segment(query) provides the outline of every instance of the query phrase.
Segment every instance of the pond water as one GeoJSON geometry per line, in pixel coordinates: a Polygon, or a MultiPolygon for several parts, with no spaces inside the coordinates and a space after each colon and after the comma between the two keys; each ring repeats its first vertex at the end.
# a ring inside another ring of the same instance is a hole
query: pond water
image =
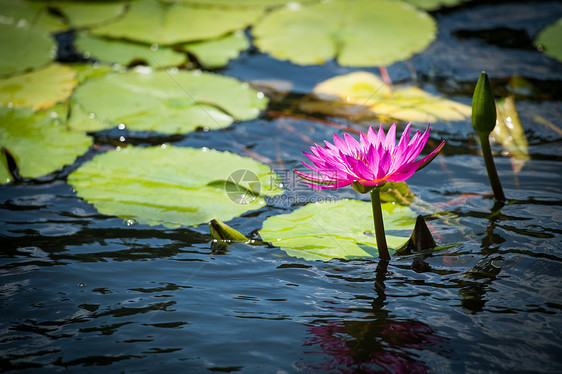
{"type": "Polygon", "coordinates": [[[330,63],[324,66],[303,67],[281,62],[251,49],[220,72],[246,81],[279,80],[291,83],[291,94],[275,100],[259,119],[237,123],[227,129],[167,137],[113,130],[96,133],[96,146],[72,165],[46,177],[0,187],[0,234],[3,240],[0,261],[0,367],[5,371],[53,372],[70,369],[83,372],[153,372],[157,371],[270,373],[473,372],[562,372],[562,157],[561,63],[535,52],[530,41],[544,27],[562,16],[561,2],[495,2],[491,5],[478,3],[433,13],[439,23],[439,37],[428,49],[408,60],[387,67],[394,82],[412,82],[425,89],[469,105],[479,72],[486,69],[499,96],[510,91],[508,80],[516,74],[532,82],[536,94],[517,94],[516,103],[529,145],[530,159],[517,174],[499,144],[492,147],[507,199],[505,206],[494,203],[471,121],[432,123],[431,143],[448,142],[441,156],[407,182],[416,196],[452,215],[425,216],[439,245],[459,244],[427,257],[394,257],[386,269],[377,259],[321,262],[294,258],[272,245],[232,244],[224,254],[213,253],[207,225],[174,229],[138,224],[98,213],[94,207],[76,196],[66,179],[71,171],[124,136],[127,143],[142,145],[170,144],[227,150],[266,162],[286,179],[287,194],[269,199],[268,205],[227,223],[253,239],[268,216],[289,212],[309,201],[332,198],[366,198],[349,189],[330,192],[291,189],[292,169],[299,167],[303,149],[341,132],[334,123],[364,130],[364,125],[333,118],[278,114],[294,105],[320,81],[355,70],[330,63]],[[500,32],[518,36],[513,40],[495,36],[500,32]]]}

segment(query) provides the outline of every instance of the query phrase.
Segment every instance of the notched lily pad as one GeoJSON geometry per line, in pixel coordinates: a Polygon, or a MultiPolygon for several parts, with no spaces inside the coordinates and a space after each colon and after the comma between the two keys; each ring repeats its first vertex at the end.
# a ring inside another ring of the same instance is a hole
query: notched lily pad
{"type": "Polygon", "coordinates": [[[54,39],[42,30],[35,28],[21,27],[11,24],[4,24],[0,22],[0,57],[0,76],[12,74],[30,69],[38,68],[51,62],[56,57],[56,45],[54,39]]]}
{"type": "Polygon", "coordinates": [[[241,30],[217,39],[208,40],[200,42],[187,43],[179,46],[182,50],[187,51],[195,55],[199,63],[208,68],[212,69],[221,67],[227,64],[229,60],[237,58],[241,52],[249,47],[250,43],[245,35],[241,30]]]}
{"type": "Polygon", "coordinates": [[[166,3],[154,0],[139,0],[131,3],[127,12],[123,17],[116,21],[91,30],[93,34],[114,38],[121,38],[148,43],[156,43],[166,45],[192,41],[197,41],[219,37],[237,30],[243,29],[252,24],[264,11],[260,8],[223,9],[212,7],[198,7],[186,6],[173,3],[166,3]]]}
{"type": "Polygon", "coordinates": [[[249,158],[226,152],[204,149],[183,148],[171,146],[141,148],[130,147],[95,156],[94,159],[84,164],[71,174],[68,180],[76,188],[78,196],[91,203],[103,214],[113,215],[151,225],[161,224],[170,227],[177,227],[181,225],[196,225],[205,223],[214,218],[227,221],[246,212],[264,207],[265,203],[263,196],[271,196],[282,192],[271,182],[278,180],[278,176],[267,166],[249,158]],[[247,199],[240,201],[237,193],[243,191],[247,194],[247,199]],[[236,177],[241,172],[247,173],[248,179],[236,177]],[[228,190],[227,183],[237,186],[235,190],[228,190]]]}
{"type": "MultiPolygon", "coordinates": [[[[64,124],[66,116],[66,107],[62,104],[48,110],[34,112],[29,108],[18,109],[0,108],[0,147],[6,148],[14,158],[21,178],[36,178],[53,172],[68,164],[72,164],[77,157],[86,152],[92,143],[92,139],[83,133],[69,130],[64,124]]],[[[1,183],[5,183],[6,179],[2,178],[1,183]]]]}
{"type": "MultiPolygon", "coordinates": [[[[279,247],[289,255],[307,260],[321,260],[326,261],[334,258],[347,259],[379,257],[373,230],[372,208],[370,203],[356,200],[340,200],[340,201],[309,204],[288,214],[267,217],[259,233],[263,240],[279,247]]],[[[414,211],[407,207],[391,203],[382,203],[382,209],[387,241],[389,249],[394,250],[401,248],[409,239],[416,220],[416,215],[414,211]]]]}
{"type": "Polygon", "coordinates": [[[535,41],[535,45],[539,47],[543,50],[545,54],[558,60],[562,62],[562,17],[555,22],[555,23],[548,26],[541,31],[537,37],[535,41]]]}
{"type": "Polygon", "coordinates": [[[387,65],[406,59],[423,50],[434,40],[437,30],[435,21],[428,14],[400,1],[375,0],[361,1],[334,0],[303,7],[297,3],[292,3],[283,8],[277,9],[266,15],[252,30],[255,45],[263,51],[278,59],[285,60],[304,65],[321,64],[335,57],[340,65],[361,67],[387,65]]]}
{"type": "Polygon", "coordinates": [[[0,105],[11,107],[30,107],[34,110],[49,108],[59,102],[65,101],[71,94],[78,82],[76,78],[76,71],[70,67],[64,65],[53,63],[42,69],[4,79],[0,79],[0,105]]]}
{"type": "Polygon", "coordinates": [[[232,78],[196,71],[161,71],[146,73],[132,71],[125,73],[108,74],[100,78],[89,80],[77,88],[73,98],[87,113],[94,113],[101,121],[108,121],[115,126],[123,122],[130,130],[145,131],[154,131],[171,134],[189,132],[201,128],[215,129],[227,127],[235,120],[246,120],[256,118],[260,112],[267,104],[267,100],[262,93],[255,91],[246,84],[232,78]]]}
{"type": "Polygon", "coordinates": [[[344,116],[348,117],[363,116],[369,114],[381,117],[414,122],[434,122],[438,120],[458,121],[467,118],[471,115],[471,107],[466,105],[430,94],[416,87],[410,86],[394,88],[389,85],[373,74],[366,72],[356,72],[331,78],[319,84],[314,88],[313,92],[321,101],[303,102],[302,109],[310,112],[314,111],[330,115],[344,116]],[[332,105],[334,100],[338,101],[332,105]]]}
{"type": "Polygon", "coordinates": [[[76,37],[75,44],[78,50],[84,53],[88,56],[105,63],[117,63],[121,65],[126,66],[134,62],[139,62],[156,69],[168,67],[178,66],[186,62],[186,54],[177,52],[167,47],[161,47],[116,40],[112,40],[91,36],[85,33],[81,33],[76,37]]]}

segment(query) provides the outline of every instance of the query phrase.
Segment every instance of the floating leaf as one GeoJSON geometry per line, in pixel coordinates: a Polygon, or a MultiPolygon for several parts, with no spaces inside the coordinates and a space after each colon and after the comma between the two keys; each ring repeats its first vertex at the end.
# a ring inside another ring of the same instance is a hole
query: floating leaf
{"type": "Polygon", "coordinates": [[[453,7],[459,5],[468,0],[401,0],[410,4],[427,11],[434,11],[442,7],[453,7]]]}
{"type": "Polygon", "coordinates": [[[85,80],[104,76],[106,74],[113,71],[118,71],[122,69],[121,71],[125,71],[125,69],[113,66],[105,65],[98,63],[76,63],[67,65],[71,67],[76,71],[77,75],[77,79],[80,84],[85,80]]]}
{"type": "Polygon", "coordinates": [[[80,33],[76,39],[75,44],[80,51],[100,61],[110,63],[117,63],[126,66],[134,62],[144,62],[145,64],[154,68],[160,68],[176,66],[180,65],[186,62],[186,54],[177,52],[167,47],[150,46],[145,44],[140,44],[123,41],[105,39],[92,36],[85,33],[80,33]]]}
{"type": "Polygon", "coordinates": [[[515,173],[520,172],[526,162],[530,157],[528,147],[528,142],[526,137],[515,105],[515,101],[513,96],[508,96],[503,100],[498,102],[496,107],[497,111],[497,118],[496,125],[491,134],[494,140],[501,143],[505,151],[511,158],[512,166],[515,173]]]}
{"type": "Polygon", "coordinates": [[[108,22],[124,13],[126,5],[126,2],[98,2],[86,1],[82,2],[76,1],[57,1],[52,4],[62,13],[64,14],[69,21],[71,25],[77,28],[84,28],[108,22]]]}
{"type": "Polygon", "coordinates": [[[392,88],[376,76],[367,72],[355,72],[349,74],[335,77],[322,82],[315,87],[313,92],[320,98],[324,100],[342,99],[348,106],[347,110],[341,106],[324,105],[315,103],[305,103],[303,109],[310,111],[320,111],[327,114],[335,115],[354,116],[367,109],[375,115],[399,120],[419,122],[434,122],[439,119],[455,121],[467,118],[471,115],[471,107],[463,104],[432,95],[416,87],[410,87],[392,88]]]}
{"type": "Polygon", "coordinates": [[[250,44],[247,38],[243,32],[239,31],[220,38],[201,42],[187,43],[180,46],[180,48],[189,52],[196,56],[199,63],[208,68],[218,68],[227,64],[230,59],[234,59],[238,57],[240,52],[248,48],[250,44]]]}
{"type": "Polygon", "coordinates": [[[46,64],[52,61],[56,54],[56,45],[54,39],[41,30],[0,23],[0,54],[2,57],[0,60],[0,75],[6,75],[24,71],[28,69],[37,68],[46,64]]]}
{"type": "Polygon", "coordinates": [[[0,79],[0,105],[14,107],[31,107],[35,110],[48,108],[59,102],[66,100],[71,94],[77,83],[76,74],[75,70],[67,66],[56,64],[51,64],[45,68],[21,75],[0,79]]]}
{"type": "Polygon", "coordinates": [[[215,38],[246,27],[253,23],[263,12],[260,8],[240,9],[229,9],[193,7],[161,2],[154,0],[140,0],[131,3],[128,12],[118,21],[90,30],[95,34],[115,38],[122,38],[149,43],[155,43],[167,45],[171,44],[215,38]]]}
{"type": "MultiPolygon", "coordinates": [[[[20,175],[27,178],[34,178],[51,173],[61,168],[65,165],[73,163],[78,156],[86,152],[92,143],[92,139],[83,133],[68,130],[64,125],[64,120],[66,116],[66,110],[64,105],[59,105],[49,110],[34,112],[29,108],[18,109],[0,108],[0,147],[6,148],[15,159],[20,175]]],[[[0,184],[6,181],[3,177],[0,184]]]]}
{"type": "Polygon", "coordinates": [[[3,151],[1,152],[0,153],[0,185],[10,183],[13,179],[13,177],[9,167],[7,157],[4,151],[3,151]]]}
{"type": "Polygon", "coordinates": [[[70,27],[60,18],[52,15],[49,11],[47,2],[39,1],[4,0],[0,0],[0,23],[15,25],[22,27],[34,27],[49,32],[59,32],[67,30],[70,27]]]}
{"type": "Polygon", "coordinates": [[[554,23],[548,26],[541,31],[537,37],[535,41],[535,45],[543,49],[545,54],[558,60],[562,62],[562,17],[554,23]]]}
{"type": "Polygon", "coordinates": [[[253,28],[254,42],[260,49],[276,58],[304,65],[321,64],[335,57],[340,65],[349,66],[373,66],[388,65],[408,58],[426,48],[434,39],[437,31],[435,21],[428,14],[400,1],[374,0],[360,1],[335,0],[328,2],[323,2],[309,6],[301,6],[294,4],[272,11],[253,28]]]}
{"type": "MultiPolygon", "coordinates": [[[[196,5],[208,5],[226,7],[263,7],[265,8],[275,6],[287,4],[295,0],[235,0],[237,1],[229,0],[180,0],[178,1],[185,4],[196,5]]],[[[301,0],[300,3],[307,2],[311,2],[315,0],[301,0]]]]}
{"type": "Polygon", "coordinates": [[[271,186],[278,178],[269,167],[254,160],[231,153],[212,150],[165,146],[142,148],[129,147],[99,155],[70,174],[68,181],[75,187],[78,195],[94,205],[101,213],[113,215],[151,225],[161,224],[170,227],[205,223],[214,218],[227,221],[248,211],[258,209],[266,205],[262,196],[280,194],[280,190],[271,186]],[[237,195],[228,193],[231,187],[246,194],[247,199],[237,203],[237,195]],[[250,178],[236,178],[240,171],[250,178]]]}
{"type": "MultiPolygon", "coordinates": [[[[334,258],[349,259],[378,257],[378,251],[373,233],[373,223],[372,208],[370,203],[356,200],[340,200],[340,201],[309,204],[288,214],[267,217],[259,233],[263,240],[269,242],[285,251],[289,255],[307,260],[328,260],[334,258]]],[[[416,215],[410,208],[390,203],[382,203],[382,209],[387,242],[389,249],[395,250],[401,247],[408,241],[415,223],[416,215]]]]}
{"type": "Polygon", "coordinates": [[[115,125],[123,123],[131,130],[146,131],[156,131],[164,133],[186,133],[201,128],[217,129],[227,127],[235,120],[245,120],[255,118],[268,102],[263,94],[253,90],[247,85],[232,78],[196,71],[183,71],[175,72],[161,71],[149,73],[141,73],[132,71],[125,73],[112,73],[97,79],[90,79],[77,88],[73,98],[87,113],[93,113],[102,120],[107,120],[115,125]]]}

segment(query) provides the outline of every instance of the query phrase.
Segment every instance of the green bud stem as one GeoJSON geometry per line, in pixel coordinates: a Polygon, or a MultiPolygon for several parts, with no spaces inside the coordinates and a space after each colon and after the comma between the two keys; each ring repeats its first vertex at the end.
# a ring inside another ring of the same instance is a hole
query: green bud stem
{"type": "Polygon", "coordinates": [[[381,207],[380,194],[380,187],[378,186],[370,191],[372,205],[374,224],[375,233],[377,246],[379,254],[379,258],[383,260],[390,260],[390,256],[388,250],[385,234],[384,226],[381,207]]]}
{"type": "Polygon", "coordinates": [[[501,184],[495,165],[491,151],[489,139],[489,134],[483,133],[479,133],[480,141],[486,168],[490,183],[496,200],[500,201],[504,201],[506,200],[501,184]]]}

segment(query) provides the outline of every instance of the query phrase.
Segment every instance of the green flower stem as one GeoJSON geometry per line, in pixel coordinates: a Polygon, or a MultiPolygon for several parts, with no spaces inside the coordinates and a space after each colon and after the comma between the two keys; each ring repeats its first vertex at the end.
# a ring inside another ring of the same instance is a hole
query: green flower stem
{"type": "Polygon", "coordinates": [[[479,133],[480,141],[484,159],[490,183],[494,193],[495,199],[499,201],[504,201],[506,200],[501,184],[495,165],[491,151],[489,139],[489,134],[479,133]]]}
{"type": "Polygon", "coordinates": [[[377,246],[379,254],[379,258],[385,260],[390,260],[390,256],[388,250],[385,234],[381,207],[380,194],[380,187],[376,187],[370,191],[372,205],[374,224],[375,233],[377,246]]]}

